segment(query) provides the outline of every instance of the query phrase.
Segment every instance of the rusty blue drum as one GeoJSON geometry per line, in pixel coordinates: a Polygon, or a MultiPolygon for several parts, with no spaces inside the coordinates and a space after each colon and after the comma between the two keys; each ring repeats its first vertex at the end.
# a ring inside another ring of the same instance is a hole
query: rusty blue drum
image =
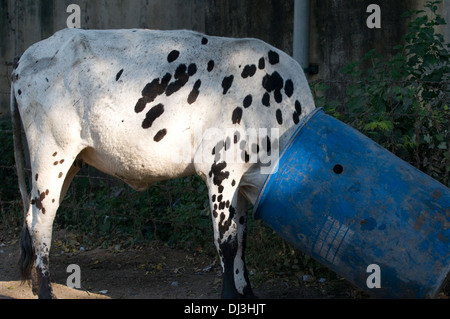
{"type": "Polygon", "coordinates": [[[279,157],[277,171],[269,175],[254,206],[254,217],[262,220],[289,242],[359,287],[376,297],[385,298],[431,298],[436,296],[448,278],[450,267],[450,192],[448,188],[394,155],[364,135],[338,120],[324,113],[322,109],[317,109],[305,119],[279,157]],[[372,275],[379,275],[380,288],[373,287],[372,275]],[[379,265],[379,271],[372,271],[369,265],[379,265]]]}

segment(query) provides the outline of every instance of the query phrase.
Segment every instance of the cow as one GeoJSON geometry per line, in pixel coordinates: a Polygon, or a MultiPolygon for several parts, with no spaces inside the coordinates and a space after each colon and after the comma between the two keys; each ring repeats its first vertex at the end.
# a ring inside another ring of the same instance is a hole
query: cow
{"type": "Polygon", "coordinates": [[[214,233],[214,243],[220,258],[223,274],[221,298],[254,298],[244,259],[248,202],[254,203],[268,175],[276,171],[276,157],[305,117],[316,107],[302,68],[287,54],[260,40],[248,38],[239,39],[211,36],[187,30],[164,31],[136,29],[122,30],[98,30],[62,29],[49,38],[34,44],[24,52],[14,67],[11,83],[11,108],[17,173],[24,209],[24,224],[21,236],[21,255],[19,263],[23,280],[33,279],[33,291],[40,298],[54,298],[50,281],[49,260],[53,222],[58,208],[73,178],[83,163],[122,180],[136,190],[145,190],[154,182],[198,174],[207,185],[214,233]],[[25,182],[23,145],[29,154],[31,169],[31,189],[29,194],[25,182]],[[27,145],[21,136],[21,126],[25,133],[27,145]]]}

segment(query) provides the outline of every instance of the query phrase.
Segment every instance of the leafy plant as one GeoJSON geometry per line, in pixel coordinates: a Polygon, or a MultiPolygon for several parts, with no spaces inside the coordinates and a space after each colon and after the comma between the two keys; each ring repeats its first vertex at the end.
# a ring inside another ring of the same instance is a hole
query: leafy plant
{"type": "MultiPolygon", "coordinates": [[[[351,84],[347,86],[344,107],[335,101],[325,101],[323,97],[318,99],[319,105],[325,105],[326,111],[361,131],[383,146],[445,184],[450,185],[450,112],[448,102],[450,74],[450,61],[449,44],[445,44],[443,36],[436,32],[436,26],[445,25],[445,21],[437,12],[439,1],[428,1],[425,5],[425,10],[412,10],[403,14],[402,18],[413,18],[408,25],[408,32],[404,37],[402,43],[393,48],[397,53],[390,59],[386,59],[371,49],[362,60],[348,64],[342,71],[353,79],[351,84]]],[[[314,88],[316,94],[328,88],[324,85],[314,88]]]]}

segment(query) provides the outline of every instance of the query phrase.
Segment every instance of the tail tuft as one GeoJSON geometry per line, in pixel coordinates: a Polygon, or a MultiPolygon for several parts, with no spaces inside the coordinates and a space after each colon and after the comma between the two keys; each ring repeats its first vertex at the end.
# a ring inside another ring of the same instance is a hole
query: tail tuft
{"type": "Polygon", "coordinates": [[[31,279],[31,275],[34,265],[35,257],[35,253],[32,246],[31,237],[27,226],[24,224],[21,234],[20,243],[20,247],[21,253],[19,261],[19,265],[21,273],[21,278],[22,282],[24,282],[31,279]]]}

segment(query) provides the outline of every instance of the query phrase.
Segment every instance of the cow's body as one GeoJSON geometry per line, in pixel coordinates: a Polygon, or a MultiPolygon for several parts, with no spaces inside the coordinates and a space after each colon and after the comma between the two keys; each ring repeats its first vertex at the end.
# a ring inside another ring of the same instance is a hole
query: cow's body
{"type": "MultiPolygon", "coordinates": [[[[261,173],[264,165],[252,158],[273,154],[284,146],[303,117],[314,109],[314,103],[301,67],[284,53],[258,40],[211,37],[188,31],[119,30],[106,31],[65,29],[29,48],[22,56],[13,74],[12,99],[12,115],[17,104],[28,141],[33,182],[22,247],[30,238],[36,257],[35,263],[40,284],[39,294],[42,298],[52,296],[48,268],[48,258],[53,220],[60,202],[81,161],[123,180],[136,189],[145,189],[156,181],[195,174],[200,175],[208,186],[215,236],[215,243],[221,258],[224,274],[223,297],[252,296],[243,258],[247,201],[254,202],[267,175],[261,173]],[[245,134],[261,128],[268,129],[271,140],[258,136],[256,146],[245,134]],[[227,156],[232,151],[235,157],[227,156]]],[[[24,270],[31,264],[25,248],[22,259],[24,270]]],[[[272,165],[276,158],[270,158],[272,165]]]]}

